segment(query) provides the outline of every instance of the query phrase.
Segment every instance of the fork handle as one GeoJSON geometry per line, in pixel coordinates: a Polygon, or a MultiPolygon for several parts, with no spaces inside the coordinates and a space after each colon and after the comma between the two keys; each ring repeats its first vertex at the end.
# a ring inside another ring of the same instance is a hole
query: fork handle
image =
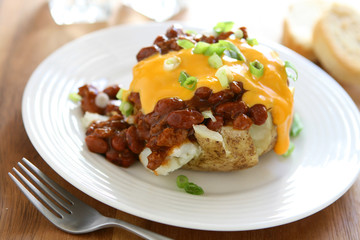
{"type": "Polygon", "coordinates": [[[104,224],[108,227],[119,227],[127,230],[139,236],[149,240],[171,240],[171,238],[166,237],[156,233],[137,226],[124,221],[118,219],[110,218],[106,217],[106,224],[104,224]]]}

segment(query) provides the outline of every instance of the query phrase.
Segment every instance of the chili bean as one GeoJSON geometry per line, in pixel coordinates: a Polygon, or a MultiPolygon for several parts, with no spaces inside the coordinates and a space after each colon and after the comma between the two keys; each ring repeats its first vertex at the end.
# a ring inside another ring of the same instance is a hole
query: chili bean
{"type": "Polygon", "coordinates": [[[108,95],[110,99],[116,99],[116,96],[120,89],[121,88],[117,85],[113,85],[109,86],[102,91],[108,95]]]}
{"type": "Polygon", "coordinates": [[[264,124],[267,119],[268,115],[267,114],[267,110],[265,106],[261,104],[256,104],[250,108],[248,112],[249,115],[251,119],[256,125],[260,125],[264,124]]]}
{"type": "Polygon", "coordinates": [[[104,139],[91,135],[85,137],[85,141],[89,150],[92,152],[99,153],[106,153],[108,149],[109,148],[107,143],[104,139]]]}
{"type": "Polygon", "coordinates": [[[252,121],[248,116],[244,114],[241,114],[237,116],[234,121],[233,124],[234,129],[242,130],[246,130],[250,128],[253,122],[252,121]]]}
{"type": "Polygon", "coordinates": [[[105,114],[108,115],[121,115],[121,111],[119,109],[120,104],[120,100],[110,100],[105,109],[105,114]]]}
{"type": "Polygon", "coordinates": [[[126,130],[122,130],[124,131],[118,132],[115,135],[111,140],[111,145],[113,149],[120,152],[126,149],[127,144],[126,137],[126,130]]]}
{"type": "Polygon", "coordinates": [[[210,43],[216,43],[217,41],[217,40],[214,36],[210,35],[212,36],[208,36],[202,35],[199,41],[203,41],[204,42],[212,44],[210,43]]]}
{"type": "Polygon", "coordinates": [[[146,120],[140,119],[138,122],[137,129],[138,137],[139,135],[140,139],[144,140],[148,140],[150,136],[150,129],[149,125],[144,121],[146,120]]]}
{"type": "Polygon", "coordinates": [[[246,39],[248,38],[248,35],[246,27],[241,27],[238,29],[242,30],[243,34],[243,38],[246,39]]]}
{"type": "Polygon", "coordinates": [[[141,109],[141,103],[140,96],[138,92],[131,92],[128,97],[128,101],[132,102],[137,109],[141,109]]]}
{"type": "Polygon", "coordinates": [[[185,140],[187,137],[187,131],[184,129],[179,129],[169,128],[165,128],[158,136],[157,141],[157,145],[160,146],[171,147],[180,144],[185,141],[185,140]]]}
{"type": "Polygon", "coordinates": [[[210,88],[206,87],[201,87],[197,89],[194,94],[200,98],[201,99],[208,99],[212,93],[212,90],[210,88]]]}
{"type": "Polygon", "coordinates": [[[191,100],[186,101],[186,106],[190,109],[195,109],[199,111],[203,111],[208,110],[211,106],[207,100],[205,99],[199,99],[201,98],[195,95],[190,99],[191,100]]]}
{"type": "Polygon", "coordinates": [[[159,52],[157,48],[154,46],[149,46],[151,47],[146,47],[141,49],[136,56],[138,62],[139,62],[144,59],[159,52]]]}
{"type": "MultiPolygon", "coordinates": [[[[109,127],[113,128],[117,130],[122,130],[128,128],[130,125],[122,119],[115,119],[110,121],[109,127]]],[[[114,115],[117,116],[121,116],[119,115],[114,115]]]]}
{"type": "Polygon", "coordinates": [[[234,119],[238,114],[242,114],[247,112],[247,106],[244,102],[240,101],[241,102],[229,102],[223,103],[219,105],[215,108],[215,113],[219,115],[223,116],[228,119],[234,119]]]}
{"type": "Polygon", "coordinates": [[[230,86],[231,91],[232,91],[236,94],[240,94],[243,90],[243,84],[242,82],[234,81],[229,84],[230,86]]]}
{"type": "Polygon", "coordinates": [[[128,149],[123,150],[122,152],[118,152],[113,149],[112,149],[107,152],[106,153],[106,158],[113,163],[120,166],[124,167],[128,167],[132,165],[138,158],[137,156],[128,149]]]}
{"type": "Polygon", "coordinates": [[[203,115],[200,112],[192,110],[178,110],[169,114],[167,118],[167,123],[171,126],[175,128],[188,129],[192,128],[193,125],[201,123],[204,119],[203,115]]]}
{"type": "Polygon", "coordinates": [[[168,42],[166,37],[164,36],[159,36],[155,39],[154,44],[154,45],[158,46],[159,49],[161,54],[165,54],[169,52],[170,48],[169,47],[169,42],[168,42]]]}
{"type": "Polygon", "coordinates": [[[120,154],[119,152],[114,150],[115,149],[110,149],[110,150],[106,152],[105,157],[106,155],[106,159],[107,159],[114,164],[122,166],[121,165],[121,161],[120,154]]]}
{"type": "Polygon", "coordinates": [[[157,112],[152,112],[150,113],[146,115],[145,114],[144,121],[145,121],[147,125],[152,126],[157,123],[160,119],[161,117],[159,113],[157,112]]]}
{"type": "Polygon", "coordinates": [[[150,131],[150,135],[157,135],[166,127],[167,123],[167,121],[166,117],[162,117],[159,121],[152,125],[150,131]]]}
{"type": "Polygon", "coordinates": [[[165,35],[167,36],[165,37],[171,38],[175,38],[181,35],[184,35],[184,33],[182,29],[179,25],[172,25],[167,31],[165,35]]]}
{"type": "Polygon", "coordinates": [[[167,154],[167,151],[153,151],[148,157],[148,161],[147,168],[151,169],[152,170],[156,170],[162,163],[165,159],[167,154]]]}
{"type": "Polygon", "coordinates": [[[138,160],[138,155],[135,154],[128,149],[124,150],[125,151],[120,152],[121,164],[122,167],[128,167],[132,165],[132,164],[138,160]]]}
{"type": "Polygon", "coordinates": [[[161,46],[165,41],[166,43],[166,39],[167,40],[165,36],[161,35],[160,35],[155,39],[153,44],[156,45],[158,45],[160,48],[161,46]]]}
{"type": "Polygon", "coordinates": [[[229,89],[225,89],[225,90],[215,93],[214,93],[209,97],[208,102],[212,105],[220,104],[228,101],[232,100],[233,96],[234,98],[234,93],[229,89]]]}
{"type": "Polygon", "coordinates": [[[140,140],[137,134],[136,128],[135,126],[131,126],[127,129],[126,134],[126,138],[128,145],[128,146],[132,152],[133,152],[136,154],[140,154],[144,147],[144,142],[140,140]]]}
{"type": "Polygon", "coordinates": [[[147,147],[153,150],[157,148],[158,148],[157,141],[157,136],[151,136],[149,140],[147,141],[146,146],[147,147]]]}
{"type": "Polygon", "coordinates": [[[231,31],[226,32],[220,33],[220,34],[217,38],[217,39],[222,40],[226,39],[231,35],[234,33],[231,31]]]}
{"type": "Polygon", "coordinates": [[[223,117],[219,116],[215,116],[216,121],[215,122],[210,119],[208,121],[206,125],[210,130],[217,131],[224,125],[224,122],[223,117]]]}
{"type": "Polygon", "coordinates": [[[78,92],[79,94],[82,98],[81,103],[81,107],[84,112],[89,112],[103,114],[104,110],[103,108],[98,107],[95,103],[95,99],[98,93],[98,90],[94,87],[90,85],[83,85],[85,86],[80,87],[78,92]]]}
{"type": "Polygon", "coordinates": [[[175,110],[180,110],[185,108],[185,102],[177,98],[166,98],[158,101],[154,109],[154,111],[161,115],[168,113],[175,110]]]}
{"type": "Polygon", "coordinates": [[[101,127],[103,128],[98,128],[94,129],[93,133],[91,134],[93,135],[100,138],[107,138],[113,135],[114,135],[115,131],[113,128],[107,127],[101,127]]]}
{"type": "Polygon", "coordinates": [[[182,49],[177,43],[177,40],[175,39],[171,39],[166,42],[166,43],[169,49],[171,50],[178,51],[182,49]]]}

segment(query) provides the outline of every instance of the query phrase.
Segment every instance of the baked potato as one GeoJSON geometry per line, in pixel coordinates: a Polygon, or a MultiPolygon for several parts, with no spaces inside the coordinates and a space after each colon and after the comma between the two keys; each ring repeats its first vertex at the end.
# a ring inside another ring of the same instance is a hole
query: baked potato
{"type": "Polygon", "coordinates": [[[133,69],[133,79],[128,90],[122,89],[116,94],[119,87],[109,88],[103,91],[109,96],[104,98],[112,100],[116,97],[121,103],[119,109],[110,104],[103,108],[94,105],[99,95],[93,87],[83,87],[79,93],[83,98],[82,103],[83,110],[95,110],[100,114],[106,113],[118,115],[110,117],[107,123],[92,124],[87,132],[86,143],[90,149],[95,149],[98,153],[105,154],[106,158],[115,163],[127,167],[138,159],[146,168],[158,175],[165,175],[180,168],[202,171],[232,171],[252,167],[257,164],[261,155],[273,149],[278,154],[286,153],[289,145],[289,133],[292,120],[293,106],[293,92],[289,86],[287,67],[292,66],[288,63],[284,63],[274,51],[260,44],[253,38],[249,38],[246,29],[241,27],[232,32],[223,23],[214,28],[219,30],[215,35],[187,34],[180,28],[173,26],[163,35],[156,38],[152,46],[141,49],[137,55],[138,62],[133,69]]]}
{"type": "MultiPolygon", "coordinates": [[[[174,147],[162,165],[154,171],[158,175],[165,175],[180,168],[193,170],[206,171],[233,171],[253,167],[258,163],[259,157],[272,149],[276,141],[276,127],[273,123],[271,115],[269,113],[266,122],[260,126],[254,125],[247,130],[237,130],[230,126],[223,126],[219,132],[208,129],[205,125],[193,125],[196,142],[186,142],[178,146],[174,147]]],[[[148,161],[147,157],[151,154],[150,148],[145,148],[140,155],[140,160],[146,168],[148,161]]]]}

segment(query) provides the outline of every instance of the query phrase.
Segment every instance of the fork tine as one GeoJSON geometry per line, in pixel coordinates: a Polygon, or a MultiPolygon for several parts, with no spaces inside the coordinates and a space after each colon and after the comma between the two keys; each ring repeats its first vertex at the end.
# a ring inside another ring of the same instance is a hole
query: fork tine
{"type": "MultiPolygon", "coordinates": [[[[62,217],[65,215],[65,212],[56,205],[50,200],[41,192],[28,180],[15,168],[13,168],[13,170],[17,176],[21,179],[23,183],[31,189],[33,193],[46,203],[46,204],[58,214],[62,217]]],[[[28,193],[33,196],[29,191],[28,193]]],[[[23,184],[22,185],[24,188],[23,184]]],[[[51,214],[53,215],[52,212],[51,214]]]]}
{"type": "Polygon", "coordinates": [[[23,162],[33,171],[44,181],[56,191],[64,198],[73,204],[74,204],[74,202],[78,200],[78,199],[51,179],[48,177],[39,169],[28,160],[26,158],[22,158],[23,162]]]}
{"type": "Polygon", "coordinates": [[[52,222],[54,222],[58,220],[58,217],[56,216],[51,212],[36,198],[34,196],[30,191],[26,189],[23,185],[14,175],[9,172],[8,173],[8,174],[10,177],[24,194],[32,203],[46,218],[52,222]]]}
{"type": "Polygon", "coordinates": [[[36,184],[50,196],[60,205],[67,210],[70,211],[69,208],[73,203],[71,201],[71,204],[66,202],[57,195],[52,191],[45,185],[34,175],[23,165],[19,162],[18,163],[19,167],[33,180],[36,184]]]}

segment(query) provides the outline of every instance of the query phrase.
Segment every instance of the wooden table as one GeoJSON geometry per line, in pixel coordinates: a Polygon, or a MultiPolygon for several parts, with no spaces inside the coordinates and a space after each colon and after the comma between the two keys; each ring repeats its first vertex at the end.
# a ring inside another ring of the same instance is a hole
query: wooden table
{"type": "MultiPolygon", "coordinates": [[[[142,227],[176,239],[320,239],[360,239],[360,182],[359,178],[347,193],[334,203],[320,212],[301,220],[278,227],[254,231],[232,232],[216,232],[186,229],[178,227],[165,225],[136,217],[110,207],[89,197],[69,184],[53,171],[38,154],[27,137],[22,121],[21,110],[21,99],[24,88],[30,76],[41,61],[62,45],[89,32],[115,25],[129,23],[138,23],[151,21],[126,7],[119,7],[115,14],[109,22],[89,25],[81,24],[66,26],[57,26],[50,17],[48,6],[45,0],[22,1],[18,0],[0,0],[0,109],[1,113],[0,130],[0,161],[1,165],[0,184],[0,239],[139,239],[132,234],[117,228],[111,228],[84,235],[73,235],[60,231],[45,219],[31,204],[17,188],[6,173],[24,156],[32,160],[37,166],[71,192],[107,216],[121,219],[142,227]]],[[[188,1],[188,8],[173,18],[175,20],[182,20],[198,24],[207,24],[229,19],[247,26],[254,35],[264,35],[271,40],[279,42],[281,38],[282,26],[282,20],[288,6],[282,1],[245,1],[246,5],[236,6],[230,1],[225,0],[214,2],[202,0],[192,2],[188,1]],[[259,2],[261,7],[255,6],[259,2]]],[[[358,86],[344,86],[359,107],[360,105],[360,90],[358,86]]]]}

